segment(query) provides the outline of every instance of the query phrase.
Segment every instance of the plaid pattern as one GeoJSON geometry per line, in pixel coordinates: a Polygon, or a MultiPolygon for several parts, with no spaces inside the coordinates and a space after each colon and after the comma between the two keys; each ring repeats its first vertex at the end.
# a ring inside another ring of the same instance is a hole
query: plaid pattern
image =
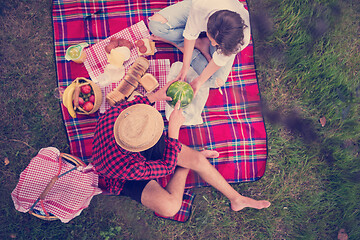
{"type": "MultiPolygon", "coordinates": [[[[104,50],[105,48],[112,38],[119,38],[126,39],[135,44],[135,41],[139,39],[146,38],[150,36],[148,31],[143,21],[137,23],[114,34],[102,41],[90,47],[85,49],[87,56],[84,64],[89,74],[90,78],[96,80],[100,74],[104,72],[104,69],[107,64],[107,56],[104,50]]],[[[124,67],[127,68],[139,57],[135,47],[131,51],[130,59],[124,63],[124,67]]]]}
{"type": "Polygon", "coordinates": [[[165,137],[165,150],[163,159],[153,160],[147,160],[138,152],[130,152],[120,147],[116,142],[113,130],[115,122],[120,113],[127,108],[135,104],[146,104],[151,105],[147,97],[141,97],[137,96],[135,100],[114,107],[106,111],[104,115],[100,117],[95,131],[93,147],[93,160],[92,164],[100,175],[104,176],[106,185],[108,189],[106,189],[110,194],[119,195],[126,180],[145,180],[159,178],[173,173],[175,169],[177,156],[181,149],[181,144],[176,140],[165,137]]]}
{"type": "MultiPolygon", "coordinates": [[[[88,72],[91,79],[94,80],[98,78],[104,71],[107,64],[107,58],[106,54],[104,50],[105,46],[109,43],[111,38],[122,38],[131,41],[134,45],[137,40],[144,38],[148,38],[150,34],[143,20],[139,22],[118,32],[90,47],[85,49],[87,56],[84,65],[88,72]]],[[[155,76],[159,83],[159,88],[163,87],[166,83],[166,76],[168,75],[170,68],[170,63],[168,59],[156,59],[154,60],[150,60],[150,64],[149,68],[147,72],[155,76]]],[[[104,113],[110,106],[105,99],[106,95],[114,89],[120,82],[116,83],[113,83],[106,87],[102,87],[103,99],[102,104],[100,107],[100,113],[104,113]]],[[[133,63],[139,56],[135,47],[131,51],[131,56],[129,60],[124,63],[124,65],[126,72],[133,63]]],[[[158,110],[165,110],[165,101],[159,102],[155,103],[155,108],[158,110]]],[[[144,95],[147,93],[143,87],[139,86],[137,91],[144,95]]]]}
{"type": "MultiPolygon", "coordinates": [[[[267,155],[267,144],[266,133],[262,115],[260,111],[260,99],[253,57],[253,47],[252,42],[238,55],[235,60],[232,71],[226,84],[222,87],[223,95],[217,90],[210,90],[210,94],[202,115],[205,124],[194,126],[185,127],[181,129],[179,141],[195,149],[215,149],[220,152],[220,158],[209,160],[230,183],[255,181],[261,178],[265,171],[267,155]]],[[[121,1],[75,1],[53,0],[53,11],[54,40],[58,81],[59,88],[63,89],[79,76],[88,77],[89,75],[83,64],[77,64],[73,62],[66,62],[64,56],[68,46],[82,42],[86,42],[93,45],[126,28],[142,21],[147,25],[147,18],[161,9],[178,1],[165,0],[159,1],[133,1],[129,0],[121,1]]],[[[70,144],[71,154],[79,157],[86,161],[90,160],[92,155],[92,141],[99,112],[89,116],[79,115],[75,120],[69,116],[66,109],[61,105],[64,121],[70,144]]],[[[148,58],[154,60],[169,59],[170,63],[181,60],[181,53],[173,47],[164,43],[156,43],[158,53],[148,58]]],[[[207,185],[195,173],[190,172],[186,185],[188,188],[207,185]]],[[[168,181],[170,177],[159,178],[159,183],[164,186],[168,181]]]]}
{"type": "MultiPolygon", "coordinates": [[[[21,174],[18,184],[11,194],[16,209],[21,212],[28,212],[44,190],[52,178],[59,173],[66,174],[59,178],[46,196],[43,202],[45,210],[59,218],[61,221],[66,223],[75,217],[79,215],[84,208],[88,207],[93,196],[101,193],[100,189],[94,186],[98,186],[98,176],[93,171],[85,173],[78,171],[72,171],[74,166],[65,161],[61,161],[61,171],[59,172],[59,159],[60,153],[58,149],[52,147],[48,147],[40,150],[37,156],[32,159],[29,164],[21,174]]],[[[42,212],[42,208],[38,202],[33,208],[42,212]]]]}
{"type": "Polygon", "coordinates": [[[175,216],[171,217],[164,217],[159,214],[155,212],[154,213],[156,216],[172,220],[182,222],[186,222],[189,218],[191,215],[191,206],[194,200],[195,196],[195,195],[190,189],[186,190],[183,196],[183,203],[179,211],[175,216]]]}
{"type": "MultiPolygon", "coordinates": [[[[170,63],[169,59],[157,59],[153,60],[149,60],[150,66],[149,64],[149,68],[146,73],[150,73],[158,80],[159,84],[159,88],[163,87],[166,83],[166,77],[168,74],[170,70],[170,63]]],[[[110,92],[120,84],[120,82],[116,83],[111,83],[109,86],[103,87],[102,86],[103,100],[99,110],[101,112],[99,113],[104,113],[106,110],[110,108],[110,106],[106,100],[105,98],[108,93],[110,92]]],[[[155,102],[154,107],[158,110],[160,111],[165,109],[165,101],[157,101],[159,102],[155,102]]],[[[145,89],[144,89],[140,84],[136,90],[144,96],[146,96],[147,93],[145,89]]],[[[126,71],[127,73],[127,71],[129,67],[127,67],[126,71]]]]}

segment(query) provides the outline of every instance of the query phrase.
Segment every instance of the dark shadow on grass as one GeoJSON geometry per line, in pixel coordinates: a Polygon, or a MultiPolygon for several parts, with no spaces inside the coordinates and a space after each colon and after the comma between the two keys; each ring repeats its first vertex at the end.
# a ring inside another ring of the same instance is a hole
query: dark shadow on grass
{"type": "Polygon", "coordinates": [[[308,147],[314,147],[314,146],[319,148],[319,158],[327,162],[328,165],[331,166],[336,162],[334,155],[333,145],[342,144],[334,139],[325,139],[324,141],[319,132],[316,128],[314,124],[313,120],[304,118],[299,115],[296,111],[292,111],[286,114],[284,114],[279,111],[270,110],[267,106],[263,101],[262,112],[265,120],[271,124],[275,125],[279,125],[284,127],[288,130],[295,136],[300,136],[308,147]]]}
{"type": "MultiPolygon", "coordinates": [[[[303,140],[306,145],[310,147],[315,147],[319,148],[319,158],[323,160],[330,166],[334,166],[336,162],[334,146],[342,146],[342,148],[352,151],[354,155],[359,155],[360,147],[360,139],[358,142],[348,141],[343,141],[337,138],[324,138],[321,134],[316,128],[315,124],[321,124],[319,123],[314,123],[313,120],[301,117],[296,111],[292,111],[286,114],[279,111],[270,110],[267,105],[263,100],[262,105],[262,113],[266,121],[274,125],[279,125],[284,127],[290,131],[294,136],[300,136],[303,140]]],[[[343,177],[353,182],[360,182],[360,172],[347,172],[343,177]]],[[[344,123],[344,129],[347,127],[354,130],[357,123],[351,122],[344,123]]]]}
{"type": "Polygon", "coordinates": [[[265,7],[264,3],[260,1],[255,11],[250,13],[251,29],[253,34],[256,41],[256,51],[257,59],[263,62],[267,62],[274,59],[280,63],[284,63],[285,61],[284,46],[271,44],[268,44],[269,39],[270,39],[275,31],[274,27],[274,23],[269,13],[271,13],[271,9],[269,7],[265,7]]]}
{"type": "Polygon", "coordinates": [[[300,135],[303,139],[305,143],[310,144],[317,142],[319,138],[316,130],[312,120],[301,117],[296,111],[292,111],[286,114],[280,113],[282,112],[270,110],[267,105],[263,100],[262,105],[262,112],[265,118],[269,123],[277,125],[281,125],[285,127],[289,130],[295,135],[300,135]]]}
{"type": "Polygon", "coordinates": [[[274,24],[272,20],[269,16],[268,13],[270,11],[263,7],[259,7],[256,12],[254,12],[250,15],[251,19],[251,25],[252,31],[256,31],[257,36],[257,40],[264,41],[270,36],[273,34],[274,30],[274,24]]]}

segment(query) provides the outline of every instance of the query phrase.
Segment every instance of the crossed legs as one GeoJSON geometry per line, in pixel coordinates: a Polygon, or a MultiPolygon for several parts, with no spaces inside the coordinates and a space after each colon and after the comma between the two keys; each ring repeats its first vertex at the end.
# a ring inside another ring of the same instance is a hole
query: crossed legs
{"type": "Polygon", "coordinates": [[[232,211],[239,211],[246,207],[260,209],[270,207],[270,202],[263,200],[257,200],[243,196],[234,189],[231,186],[216,169],[215,167],[211,165],[207,158],[212,157],[218,157],[218,153],[215,151],[206,151],[199,152],[183,145],[178,157],[178,166],[172,178],[164,190],[157,182],[153,180],[147,184],[143,191],[141,199],[142,204],[148,207],[158,213],[164,216],[172,216],[176,214],[180,208],[185,185],[186,178],[189,170],[190,169],[198,173],[202,179],[211,185],[226,196],[230,201],[232,211]]]}
{"type": "MultiPolygon", "coordinates": [[[[182,53],[184,51],[183,42],[184,40],[183,35],[183,31],[185,27],[185,23],[180,23],[176,26],[176,21],[174,21],[173,16],[170,16],[170,21],[165,17],[160,14],[167,14],[159,12],[150,17],[149,28],[153,34],[149,37],[155,41],[159,41],[167,43],[172,45],[179,49],[182,53]]],[[[207,65],[212,59],[212,54],[215,50],[215,47],[212,46],[208,37],[204,37],[200,38],[197,38],[194,47],[199,51],[201,56],[194,54],[191,64],[192,68],[200,75],[207,65]]],[[[215,88],[220,87],[224,85],[232,69],[233,64],[235,56],[232,58],[206,81],[206,87],[215,88]]]]}
{"type": "MultiPolygon", "coordinates": [[[[197,48],[204,56],[207,60],[209,62],[210,62],[212,58],[209,51],[210,44],[210,40],[206,37],[202,38],[198,38],[195,43],[195,48],[197,48]]],[[[157,41],[161,41],[172,45],[179,49],[182,53],[183,51],[183,47],[178,45],[171,41],[161,37],[154,34],[149,37],[153,40],[157,41]]],[[[158,13],[156,13],[151,17],[151,21],[155,21],[164,24],[166,24],[168,20],[158,13]]]]}
{"type": "Polygon", "coordinates": [[[186,178],[188,174],[189,170],[181,167],[177,167],[171,179],[165,188],[161,187],[157,181],[152,180],[147,184],[143,190],[141,197],[141,203],[145,206],[149,208],[159,214],[165,217],[170,217],[175,215],[179,210],[181,206],[185,186],[186,178]]]}

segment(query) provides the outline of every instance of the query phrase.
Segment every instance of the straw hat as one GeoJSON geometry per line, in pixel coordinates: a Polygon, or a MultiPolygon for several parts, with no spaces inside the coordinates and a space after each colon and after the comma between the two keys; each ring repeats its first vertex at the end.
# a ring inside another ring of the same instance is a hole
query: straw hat
{"type": "Polygon", "coordinates": [[[118,145],[127,150],[133,152],[138,152],[146,150],[150,148],[156,144],[162,135],[164,127],[163,119],[160,113],[153,107],[149,105],[143,104],[137,104],[127,108],[121,112],[114,124],[114,133],[115,139],[118,145]]]}

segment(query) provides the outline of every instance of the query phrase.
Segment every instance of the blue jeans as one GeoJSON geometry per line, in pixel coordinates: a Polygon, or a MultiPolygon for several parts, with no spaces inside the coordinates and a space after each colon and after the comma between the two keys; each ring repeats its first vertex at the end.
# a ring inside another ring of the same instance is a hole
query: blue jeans
{"type": "MultiPolygon", "coordinates": [[[[181,48],[184,44],[184,39],[183,34],[190,10],[191,6],[191,0],[184,0],[169,6],[159,11],[158,14],[164,17],[167,21],[166,23],[162,23],[157,21],[152,20],[150,16],[149,20],[149,28],[152,33],[156,36],[163,38],[175,44],[181,48]]],[[[232,69],[233,62],[235,57],[233,57],[223,66],[210,77],[203,85],[203,87],[213,88],[217,88],[216,79],[219,78],[225,83],[232,69]]],[[[198,49],[194,49],[191,60],[190,66],[200,75],[207,65],[208,61],[198,49]]],[[[210,44],[209,52],[212,56],[217,49],[210,44]]]]}

